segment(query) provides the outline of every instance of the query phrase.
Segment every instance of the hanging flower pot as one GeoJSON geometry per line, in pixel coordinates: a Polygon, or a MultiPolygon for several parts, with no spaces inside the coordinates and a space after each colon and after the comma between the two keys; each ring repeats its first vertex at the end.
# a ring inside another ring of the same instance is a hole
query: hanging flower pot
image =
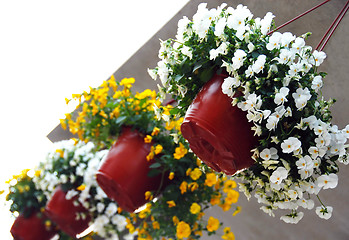
{"type": "Polygon", "coordinates": [[[256,145],[257,141],[251,129],[251,125],[246,118],[246,114],[236,106],[232,106],[230,97],[222,93],[221,85],[227,76],[223,75],[214,75],[203,87],[187,110],[181,129],[183,136],[189,141],[190,147],[199,158],[216,171],[222,172],[231,175],[240,170],[250,167],[254,162],[251,157],[252,155],[251,150],[256,145]]]}
{"type": "Polygon", "coordinates": [[[76,235],[81,233],[89,227],[89,223],[91,218],[87,210],[79,203],[77,203],[76,198],[78,197],[74,197],[68,200],[66,197],[67,193],[61,189],[60,185],[56,189],[52,197],[48,202],[45,209],[48,217],[59,226],[60,229],[72,237],[76,239],[76,235]]]}
{"type": "Polygon", "coordinates": [[[129,128],[124,128],[117,141],[110,150],[107,156],[103,161],[101,166],[97,174],[97,181],[99,185],[110,198],[116,201],[122,209],[131,212],[135,210],[146,203],[145,194],[148,191],[155,191],[159,189],[161,184],[161,175],[153,177],[148,177],[149,170],[149,166],[155,162],[153,160],[149,161],[147,160],[147,156],[150,152],[152,143],[144,143],[144,137],[141,136],[139,132],[128,127],[129,128]]]}
{"type": "Polygon", "coordinates": [[[57,232],[54,228],[53,226],[45,226],[45,223],[46,217],[40,215],[38,212],[34,211],[29,217],[24,216],[24,214],[20,214],[16,219],[13,224],[10,231],[14,239],[15,240],[48,240],[52,238],[57,232]]]}

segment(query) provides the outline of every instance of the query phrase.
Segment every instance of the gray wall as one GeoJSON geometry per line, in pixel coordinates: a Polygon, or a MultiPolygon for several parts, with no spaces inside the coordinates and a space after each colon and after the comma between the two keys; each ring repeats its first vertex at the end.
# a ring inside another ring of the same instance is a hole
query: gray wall
{"type": "MultiPolygon", "coordinates": [[[[337,188],[321,192],[321,198],[326,204],[334,207],[332,218],[328,221],[319,219],[314,211],[305,210],[305,216],[298,225],[292,225],[281,222],[278,216],[273,218],[259,210],[260,205],[253,198],[248,202],[242,194],[238,204],[242,206],[242,212],[233,218],[230,213],[224,213],[219,209],[214,208],[208,211],[207,215],[211,214],[224,220],[225,225],[230,226],[236,235],[236,239],[311,239],[333,239],[340,240],[349,239],[349,208],[347,204],[349,197],[348,188],[349,184],[348,167],[341,165],[339,176],[339,184],[337,188]]],[[[349,89],[347,56],[349,56],[348,45],[349,19],[346,15],[324,50],[327,54],[327,58],[319,69],[329,73],[325,80],[325,86],[323,92],[326,99],[330,97],[334,98],[338,101],[332,109],[334,118],[333,122],[343,128],[349,121],[349,94],[347,93],[349,89]]],[[[132,77],[136,78],[135,90],[141,91],[147,88],[156,89],[156,83],[147,75],[147,68],[152,68],[156,66],[158,60],[159,40],[174,37],[176,33],[178,20],[185,16],[191,18],[197,9],[197,5],[203,1],[192,0],[140,49],[119,69],[115,73],[116,80],[126,77],[132,77]]],[[[276,16],[275,21],[278,26],[318,4],[323,0],[245,0],[246,1],[209,1],[208,8],[216,7],[224,2],[235,8],[240,2],[246,5],[256,17],[263,17],[269,10],[276,16]]],[[[307,32],[313,32],[306,44],[316,47],[321,38],[346,2],[345,0],[333,0],[313,12],[294,22],[280,30],[282,32],[289,31],[298,36],[307,32]]],[[[48,136],[50,140],[55,141],[67,138],[70,135],[57,126],[48,136]]],[[[203,239],[221,239],[218,236],[203,239]]]]}

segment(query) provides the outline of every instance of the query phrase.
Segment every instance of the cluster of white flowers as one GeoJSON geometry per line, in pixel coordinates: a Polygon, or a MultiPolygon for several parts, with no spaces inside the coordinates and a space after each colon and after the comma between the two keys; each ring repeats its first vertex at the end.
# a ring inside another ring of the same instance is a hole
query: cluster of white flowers
{"type": "MultiPolygon", "coordinates": [[[[315,50],[305,44],[306,33],[303,37],[296,37],[291,32],[267,34],[271,29],[274,15],[268,12],[264,18],[254,18],[246,6],[239,5],[236,9],[223,4],[216,9],[207,9],[203,2],[191,21],[186,17],[179,21],[176,40],[163,41],[159,54],[160,60],[156,68],[148,71],[155,80],[159,76],[163,85],[162,91],[171,94],[178,102],[180,108],[185,109],[203,84],[202,78],[205,68],[224,69],[228,76],[222,85],[222,92],[232,98],[232,105],[246,112],[247,121],[254,123],[252,129],[260,143],[252,152],[256,164],[238,175],[243,181],[241,188],[249,198],[253,190],[259,202],[265,204],[261,209],[273,216],[274,209],[290,209],[291,213],[280,218],[286,222],[296,223],[303,217],[303,213],[297,211],[299,207],[310,209],[316,204],[308,197],[312,194],[318,195],[320,189],[335,188],[338,182],[338,161],[347,164],[348,147],[347,143],[349,125],[340,130],[336,125],[331,124],[331,116],[329,108],[333,101],[325,101],[321,96],[324,73],[316,73],[317,69],[326,57],[326,53],[315,50]],[[178,89],[185,89],[186,94],[180,93],[178,89]]],[[[316,208],[316,212],[322,219],[331,217],[332,208],[319,201],[321,206],[316,208]]]]}
{"type": "MultiPolygon", "coordinates": [[[[93,231],[99,236],[109,240],[115,240],[119,239],[119,234],[124,231],[127,223],[124,215],[118,213],[118,207],[116,203],[109,199],[103,191],[98,185],[96,179],[96,173],[100,165],[101,160],[106,156],[107,150],[95,152],[95,147],[93,143],[76,142],[72,140],[59,141],[53,145],[53,150],[48,153],[46,161],[42,163],[39,169],[41,170],[40,176],[34,179],[35,184],[39,189],[43,190],[48,199],[50,199],[56,187],[60,185],[70,184],[74,186],[78,180],[81,183],[79,188],[71,188],[66,195],[67,200],[77,196],[76,201],[85,207],[89,212],[92,217],[90,224],[93,225],[93,231]]],[[[84,217],[80,216],[78,212],[77,217],[84,217]]]]}

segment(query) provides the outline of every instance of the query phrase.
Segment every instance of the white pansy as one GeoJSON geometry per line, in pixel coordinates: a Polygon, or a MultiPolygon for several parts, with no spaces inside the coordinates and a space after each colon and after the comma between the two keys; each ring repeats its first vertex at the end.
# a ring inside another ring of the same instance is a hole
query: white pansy
{"type": "Polygon", "coordinates": [[[280,217],[280,219],[287,223],[296,224],[303,218],[304,214],[303,212],[297,212],[297,215],[295,216],[291,216],[285,215],[280,217]]]}
{"type": "Polygon", "coordinates": [[[224,33],[224,29],[227,23],[225,18],[220,18],[217,22],[215,26],[215,30],[214,32],[215,36],[219,37],[224,33]]]}
{"type": "Polygon", "coordinates": [[[105,204],[101,202],[98,202],[96,206],[97,207],[97,211],[100,213],[102,213],[103,212],[105,208],[105,204]]]}
{"type": "Polygon", "coordinates": [[[310,129],[314,129],[318,124],[318,122],[317,118],[313,115],[310,116],[306,118],[302,119],[303,122],[308,125],[310,129]]]}
{"type": "Polygon", "coordinates": [[[255,47],[252,42],[249,42],[247,46],[247,47],[249,51],[248,53],[254,52],[252,51],[256,48],[255,47]]]}
{"type": "Polygon", "coordinates": [[[309,148],[308,151],[312,158],[315,159],[318,157],[322,157],[326,154],[327,148],[325,147],[319,146],[321,147],[313,146],[309,148]]]}
{"type": "Polygon", "coordinates": [[[291,33],[290,32],[286,32],[282,34],[281,41],[281,46],[287,48],[288,48],[290,43],[295,40],[296,37],[291,33]]]}
{"type": "Polygon", "coordinates": [[[297,109],[300,110],[304,108],[306,106],[307,102],[311,97],[311,95],[309,90],[306,86],[306,88],[298,88],[295,93],[292,94],[293,99],[294,98],[296,105],[297,109]]]}
{"type": "Polygon", "coordinates": [[[309,210],[314,208],[314,201],[310,199],[306,199],[302,198],[303,199],[298,199],[297,201],[297,205],[309,210]]]}
{"type": "Polygon", "coordinates": [[[275,59],[277,59],[279,63],[283,64],[287,64],[290,63],[294,56],[293,52],[287,49],[281,49],[280,52],[280,54],[278,58],[275,59]]]}
{"type": "Polygon", "coordinates": [[[303,38],[297,37],[293,43],[292,44],[292,49],[297,52],[300,52],[303,47],[305,46],[305,42],[303,38]]]}
{"type": "Polygon", "coordinates": [[[225,78],[223,83],[222,84],[221,89],[222,87],[222,92],[230,97],[233,97],[234,93],[235,93],[233,89],[239,86],[240,86],[240,82],[238,78],[228,77],[226,78],[225,78]]]}
{"type": "Polygon", "coordinates": [[[239,49],[234,52],[234,57],[232,58],[232,62],[234,70],[236,70],[240,68],[243,64],[243,60],[244,61],[247,54],[243,50],[239,49]]]}
{"type": "Polygon", "coordinates": [[[323,85],[322,77],[320,76],[315,76],[317,77],[313,77],[315,78],[313,79],[311,88],[317,92],[319,91],[317,90],[320,90],[323,85]]]}
{"type": "Polygon", "coordinates": [[[192,59],[192,49],[190,47],[186,46],[182,46],[182,48],[180,50],[183,54],[187,56],[191,59],[192,59]]]}
{"type": "Polygon", "coordinates": [[[254,71],[253,70],[252,65],[249,65],[247,69],[245,71],[246,77],[252,77],[254,75],[254,71]]]}
{"type": "Polygon", "coordinates": [[[348,138],[349,138],[349,125],[348,125],[342,130],[343,132],[345,137],[348,138]]]}
{"type": "Polygon", "coordinates": [[[286,98],[289,92],[289,88],[285,87],[284,87],[280,88],[280,89],[278,93],[277,92],[274,99],[274,103],[278,105],[283,104],[288,101],[287,98],[286,98]]]}
{"type": "Polygon", "coordinates": [[[276,48],[277,49],[281,48],[280,47],[281,40],[282,34],[279,32],[275,32],[270,36],[269,41],[266,46],[267,49],[271,51],[272,50],[276,48]]]}
{"type": "Polygon", "coordinates": [[[308,184],[306,190],[309,194],[318,194],[321,189],[319,186],[316,186],[318,185],[312,182],[308,182],[308,184]]]}
{"type": "Polygon", "coordinates": [[[294,63],[290,65],[290,68],[288,72],[289,76],[293,77],[295,76],[302,70],[303,66],[301,63],[294,63]]]}
{"type": "Polygon", "coordinates": [[[270,177],[270,182],[275,184],[280,185],[284,179],[286,179],[288,175],[288,171],[283,167],[278,167],[277,169],[273,171],[272,175],[270,177]]]}
{"type": "Polygon", "coordinates": [[[306,156],[300,158],[300,159],[296,161],[296,165],[298,169],[304,169],[309,170],[313,168],[313,162],[312,158],[308,155],[304,155],[306,156]]]}
{"type": "Polygon", "coordinates": [[[157,73],[158,73],[160,79],[163,86],[166,87],[168,86],[168,81],[169,69],[167,67],[165,62],[163,61],[159,61],[158,64],[158,69],[157,73]]]}
{"type": "Polygon", "coordinates": [[[277,149],[273,147],[269,149],[268,148],[264,149],[261,153],[260,151],[260,157],[265,160],[276,159],[278,159],[277,149]]]}
{"type": "Polygon", "coordinates": [[[272,21],[275,16],[270,12],[269,11],[261,21],[260,20],[261,30],[262,34],[266,35],[270,29],[272,21]]]}
{"type": "Polygon", "coordinates": [[[69,200],[76,196],[76,194],[77,196],[79,192],[75,191],[77,190],[71,189],[73,190],[69,190],[66,194],[65,197],[68,201],[69,200]]]}
{"type": "Polygon", "coordinates": [[[279,120],[276,116],[272,115],[268,117],[266,126],[269,131],[275,130],[278,122],[279,120]]]}
{"type": "Polygon", "coordinates": [[[117,226],[118,230],[118,231],[122,232],[121,231],[125,230],[125,228],[127,224],[126,217],[116,214],[118,215],[113,216],[111,219],[112,223],[117,226]]]}
{"type": "Polygon", "coordinates": [[[317,215],[321,218],[328,220],[332,215],[333,207],[329,206],[323,207],[324,206],[319,206],[318,208],[317,206],[315,211],[317,215]]]}
{"type": "Polygon", "coordinates": [[[332,173],[328,174],[330,175],[322,175],[318,177],[316,182],[318,187],[325,189],[334,188],[337,186],[338,182],[338,176],[336,174],[332,173]]]}
{"type": "Polygon", "coordinates": [[[302,143],[296,138],[294,137],[289,137],[288,139],[284,140],[281,144],[282,151],[285,153],[290,153],[299,149],[300,148],[302,143]]]}
{"type": "Polygon", "coordinates": [[[183,18],[178,21],[178,25],[176,38],[181,42],[183,42],[184,38],[183,33],[186,32],[187,32],[188,26],[189,22],[190,24],[190,19],[189,21],[188,17],[184,16],[183,18]]]}
{"type": "Polygon", "coordinates": [[[210,26],[212,21],[214,20],[216,13],[216,9],[213,9],[209,10],[206,8],[207,4],[208,3],[202,3],[200,4],[199,4],[197,13],[193,16],[193,29],[196,33],[201,39],[205,38],[208,30],[210,26]]]}
{"type": "Polygon", "coordinates": [[[258,73],[264,69],[264,66],[266,62],[266,56],[264,55],[260,55],[256,58],[258,59],[253,63],[252,68],[253,72],[258,74],[258,73]]]}
{"type": "Polygon", "coordinates": [[[118,208],[117,209],[117,205],[116,204],[112,202],[111,204],[110,202],[105,211],[105,214],[109,217],[110,217],[116,213],[118,208]]]}
{"type": "Polygon", "coordinates": [[[318,66],[323,62],[326,57],[326,54],[324,52],[315,50],[312,55],[309,59],[309,63],[311,63],[313,65],[318,66]]]}

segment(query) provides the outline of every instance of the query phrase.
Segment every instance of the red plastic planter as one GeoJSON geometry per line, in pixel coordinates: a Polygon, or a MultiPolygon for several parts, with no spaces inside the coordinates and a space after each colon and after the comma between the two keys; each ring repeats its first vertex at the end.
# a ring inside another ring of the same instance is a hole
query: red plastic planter
{"type": "Polygon", "coordinates": [[[247,121],[246,114],[236,106],[231,106],[232,99],[226,95],[222,93],[221,86],[224,80],[228,76],[223,75],[214,75],[210,81],[206,83],[193,101],[187,111],[182,125],[181,126],[182,135],[188,140],[190,147],[197,156],[210,167],[216,171],[232,175],[238,171],[250,167],[253,163],[251,150],[257,144],[257,140],[253,135],[253,131],[251,130],[252,124],[247,121]]]}
{"type": "Polygon", "coordinates": [[[66,193],[59,187],[57,187],[52,197],[48,202],[45,209],[46,210],[46,214],[51,220],[57,224],[60,229],[71,237],[76,238],[76,235],[81,233],[89,227],[89,223],[91,219],[88,210],[84,208],[80,203],[76,207],[74,203],[77,197],[75,197],[69,200],[66,199],[66,193]],[[79,218],[78,220],[76,219],[77,213],[82,213],[86,215],[86,219],[79,218]]]}
{"type": "Polygon", "coordinates": [[[132,212],[146,203],[145,194],[146,191],[154,191],[159,189],[161,181],[161,176],[151,177],[147,176],[149,170],[149,166],[155,161],[147,161],[146,156],[150,153],[151,145],[150,143],[145,143],[144,138],[139,132],[130,128],[124,128],[117,141],[110,150],[107,156],[103,161],[101,166],[97,174],[97,181],[99,185],[107,195],[110,198],[116,201],[122,209],[127,211],[132,212]]]}
{"type": "Polygon", "coordinates": [[[52,238],[57,232],[52,225],[51,229],[47,229],[44,222],[45,222],[46,218],[45,216],[39,217],[39,213],[37,212],[33,212],[30,216],[26,218],[21,214],[17,217],[12,226],[10,231],[14,239],[15,240],[48,240],[52,238]]]}

